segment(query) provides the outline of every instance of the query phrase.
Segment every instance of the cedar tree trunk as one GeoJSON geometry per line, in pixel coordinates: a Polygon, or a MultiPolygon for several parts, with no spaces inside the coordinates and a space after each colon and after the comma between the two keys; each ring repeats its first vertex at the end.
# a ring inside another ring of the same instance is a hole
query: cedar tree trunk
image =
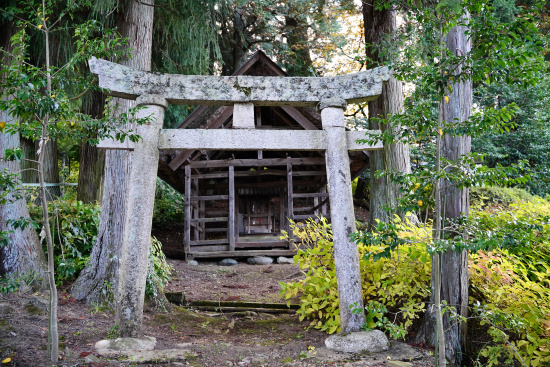
{"type": "MultiPolygon", "coordinates": [[[[46,287],[46,267],[45,256],[34,228],[27,226],[24,230],[18,229],[9,234],[10,244],[4,247],[0,247],[0,275],[13,274],[17,275],[35,273],[40,280],[35,283],[43,287],[46,287]]],[[[9,219],[30,218],[25,198],[14,201],[14,195],[10,193],[7,197],[7,203],[0,206],[0,231],[13,231],[5,222],[9,219]]],[[[17,161],[4,161],[4,150],[20,147],[20,138],[19,134],[0,133],[0,172],[5,169],[12,174],[18,174],[21,168],[17,161]]],[[[12,51],[10,39],[16,32],[15,26],[8,23],[0,28],[0,45],[5,50],[12,51]]],[[[19,123],[5,111],[0,111],[0,121],[6,122],[6,126],[19,123]]],[[[0,59],[3,65],[12,61],[7,56],[0,54],[0,59]]],[[[0,95],[1,99],[10,97],[0,95]]]]}
{"type": "MultiPolygon", "coordinates": [[[[118,284],[119,263],[120,255],[119,250],[123,242],[128,186],[128,181],[130,177],[132,152],[120,150],[108,150],[105,156],[105,174],[103,190],[102,208],[97,240],[93,248],[90,261],[72,287],[72,295],[79,300],[85,300],[87,304],[106,304],[114,307],[114,298],[118,284]]],[[[153,7],[145,5],[133,0],[126,0],[119,9],[117,16],[117,27],[122,36],[129,38],[129,48],[133,50],[133,57],[120,64],[147,71],[151,69],[152,32],[153,20],[153,7]]],[[[114,98],[113,102],[121,113],[136,105],[134,101],[114,98]]]]}
{"type": "MultiPolygon", "coordinates": [[[[400,194],[398,185],[393,183],[386,177],[376,178],[375,173],[381,170],[396,171],[408,173],[411,171],[409,145],[398,143],[397,144],[385,145],[383,149],[370,152],[370,201],[369,228],[378,219],[383,222],[388,222],[393,214],[397,214],[402,217],[404,213],[384,210],[383,206],[388,205],[392,208],[396,207],[400,194]]],[[[367,45],[373,45],[367,48],[366,54],[370,69],[379,66],[382,62],[377,48],[385,35],[389,35],[396,30],[396,11],[392,9],[376,10],[373,5],[364,3],[363,8],[363,16],[365,31],[365,41],[367,45]]],[[[382,124],[374,119],[379,118],[385,119],[390,115],[401,112],[403,108],[403,84],[392,76],[383,87],[381,96],[377,99],[368,103],[369,117],[369,128],[385,131],[391,128],[386,124],[382,124]]],[[[394,131],[400,127],[393,127],[394,131]]]]}
{"type": "MultiPolygon", "coordinates": [[[[458,252],[448,251],[441,255],[441,299],[446,301],[448,305],[456,308],[456,312],[462,316],[467,317],[468,305],[468,256],[467,251],[458,252]]],[[[448,103],[443,103],[443,120],[448,123],[454,121],[465,121],[469,119],[472,105],[472,81],[465,81],[452,84],[452,92],[448,94],[449,99],[448,103]]],[[[447,358],[453,366],[461,366],[466,333],[466,323],[449,320],[449,311],[443,315],[443,323],[445,332],[447,358]]],[[[461,189],[445,181],[442,187],[442,197],[445,222],[469,214],[469,197],[467,189],[461,189]]],[[[444,134],[442,144],[442,156],[447,159],[456,161],[463,155],[471,152],[471,138],[467,136],[455,136],[444,134]]],[[[471,51],[471,41],[466,33],[467,26],[458,26],[453,28],[445,38],[446,47],[456,55],[464,56],[471,51]]],[[[431,306],[426,313],[423,326],[418,338],[428,344],[433,344],[435,339],[434,329],[435,321],[431,306]]],[[[442,234],[447,238],[453,237],[458,234],[447,231],[442,234]]],[[[432,274],[436,271],[432,267],[432,274]]],[[[458,70],[452,72],[460,72],[460,67],[458,70]]]]}

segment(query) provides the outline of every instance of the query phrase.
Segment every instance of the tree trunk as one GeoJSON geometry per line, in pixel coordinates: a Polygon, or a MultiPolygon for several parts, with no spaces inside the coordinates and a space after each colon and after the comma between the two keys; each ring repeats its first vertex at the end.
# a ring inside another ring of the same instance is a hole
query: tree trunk
{"type": "MultiPolygon", "coordinates": [[[[118,285],[119,262],[120,256],[119,250],[123,241],[129,176],[130,178],[132,152],[126,151],[110,150],[105,153],[105,175],[103,189],[102,209],[97,240],[93,248],[90,261],[72,287],[72,295],[79,300],[85,300],[87,304],[104,304],[114,306],[114,295],[118,285]]],[[[151,69],[152,32],[153,20],[153,7],[141,4],[132,0],[126,0],[122,5],[117,16],[117,23],[118,29],[122,36],[129,38],[129,48],[133,50],[133,57],[120,63],[146,71],[151,69]]],[[[136,105],[134,101],[114,98],[113,102],[118,106],[118,111],[123,112],[136,105]]]]}
{"type": "MultiPolygon", "coordinates": [[[[458,252],[448,251],[441,255],[441,299],[454,308],[459,315],[467,317],[468,305],[468,256],[467,251],[458,252]]],[[[469,119],[472,105],[472,81],[466,81],[452,84],[452,92],[448,95],[449,99],[448,103],[442,102],[442,115],[444,121],[448,123],[455,121],[465,121],[469,119]]],[[[466,322],[450,321],[450,313],[446,312],[443,317],[445,333],[447,358],[452,366],[461,366],[466,333],[466,322]]],[[[442,186],[442,197],[443,215],[446,221],[469,214],[469,197],[467,189],[461,189],[445,181],[442,186]]],[[[454,161],[458,160],[462,155],[470,153],[471,147],[471,138],[467,136],[455,136],[444,134],[442,141],[442,157],[454,161]]],[[[453,28],[445,38],[446,47],[456,55],[463,56],[471,51],[471,41],[466,33],[467,26],[458,26],[453,28]]],[[[435,338],[433,331],[434,315],[430,307],[426,314],[419,339],[432,345],[435,338]]],[[[460,233],[447,231],[442,235],[449,239],[460,233]]],[[[468,14],[466,20],[470,19],[468,14]]]]}
{"type": "Polygon", "coordinates": [[[20,145],[23,155],[22,160],[20,164],[21,168],[21,179],[23,183],[38,183],[38,178],[37,171],[38,167],[37,164],[38,158],[36,154],[36,148],[35,144],[32,140],[20,137],[20,145]]]}
{"type": "MultiPolygon", "coordinates": [[[[290,58],[286,65],[287,73],[291,76],[315,76],[315,73],[308,45],[308,27],[301,23],[302,21],[292,16],[287,16],[285,20],[286,37],[291,51],[290,58]]],[[[295,11],[289,9],[289,13],[294,13],[295,11]]]]}
{"type": "MultiPolygon", "coordinates": [[[[79,182],[78,183],[77,199],[85,203],[92,203],[97,202],[101,203],[102,198],[105,161],[105,151],[100,150],[86,142],[82,142],[80,152],[79,182]]],[[[94,118],[101,118],[105,102],[105,96],[100,91],[93,91],[83,107],[83,113],[90,115],[94,118]]]]}
{"type": "MultiPolygon", "coordinates": [[[[10,244],[4,247],[0,247],[0,275],[12,274],[17,275],[25,274],[30,275],[33,271],[37,276],[36,286],[46,287],[46,267],[45,256],[34,228],[28,226],[24,230],[18,229],[8,234],[10,244]]],[[[5,223],[9,219],[30,218],[25,198],[14,201],[14,194],[9,194],[6,199],[8,200],[6,204],[0,206],[0,232],[13,230],[5,223]]],[[[20,167],[17,161],[4,161],[4,150],[21,146],[19,134],[0,133],[0,172],[6,169],[11,174],[16,174],[20,172],[20,167]]],[[[12,51],[10,39],[17,31],[12,24],[7,24],[0,28],[0,44],[4,50],[12,51]]],[[[17,122],[5,111],[0,111],[0,121],[6,122],[6,127],[17,122]]],[[[10,62],[7,55],[0,59],[4,65],[10,62]]],[[[0,96],[2,98],[8,98],[8,96],[0,96]]]]}
{"type": "MultiPolygon", "coordinates": [[[[44,180],[46,184],[51,183],[56,184],[60,183],[60,177],[58,161],[58,155],[57,142],[51,138],[46,144],[43,152],[41,153],[44,155],[43,160],[43,164],[44,180]]],[[[60,186],[46,186],[46,198],[48,201],[52,201],[61,196],[60,186]]]]}
{"type": "MultiPolygon", "coordinates": [[[[384,206],[389,205],[392,209],[396,207],[400,196],[398,184],[393,183],[386,177],[376,178],[375,173],[381,170],[411,173],[409,145],[398,143],[397,144],[385,145],[383,149],[370,152],[370,202],[369,227],[373,226],[376,219],[387,223],[394,213],[402,217],[406,213],[400,212],[383,210],[384,206]]],[[[370,69],[383,63],[377,49],[385,35],[390,34],[396,30],[396,11],[392,9],[377,10],[370,4],[363,4],[363,15],[365,31],[365,41],[368,46],[366,54],[370,69]]],[[[403,109],[403,90],[402,83],[391,76],[388,82],[384,85],[381,96],[377,99],[368,103],[369,115],[369,128],[385,131],[391,128],[387,124],[379,123],[376,118],[384,119],[395,113],[400,113],[403,109]]],[[[396,132],[400,127],[393,127],[396,132]]]]}

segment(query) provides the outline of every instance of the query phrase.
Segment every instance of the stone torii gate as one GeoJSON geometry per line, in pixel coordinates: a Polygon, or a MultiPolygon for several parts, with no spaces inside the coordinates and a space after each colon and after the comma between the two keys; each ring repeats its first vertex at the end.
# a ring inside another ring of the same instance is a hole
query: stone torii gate
{"type": "Polygon", "coordinates": [[[360,331],[365,321],[364,312],[353,313],[349,306],[353,305],[362,310],[363,303],[358,250],[356,245],[350,241],[349,236],[355,229],[355,223],[348,150],[368,150],[381,149],[381,144],[370,146],[357,144],[356,139],[364,139],[364,132],[345,130],[344,111],[348,102],[361,102],[375,99],[381,94],[383,83],[389,79],[389,70],[383,67],[343,76],[323,77],[193,76],[161,74],[142,71],[103,60],[92,58],[89,62],[91,71],[99,76],[99,86],[112,96],[134,100],[143,108],[138,117],[152,116],[151,122],[138,127],[137,133],[142,139],[137,143],[120,143],[105,139],[98,147],[106,149],[125,149],[134,151],[129,190],[124,240],[122,245],[116,321],[123,336],[138,336],[141,326],[148,254],[149,250],[159,150],[306,150],[325,151],[338,289],[341,326],[342,332],[360,331]],[[164,113],[169,103],[192,105],[234,105],[233,129],[162,129],[164,113]],[[275,130],[263,131],[254,129],[254,106],[317,106],[321,111],[323,130],[275,130]]]}

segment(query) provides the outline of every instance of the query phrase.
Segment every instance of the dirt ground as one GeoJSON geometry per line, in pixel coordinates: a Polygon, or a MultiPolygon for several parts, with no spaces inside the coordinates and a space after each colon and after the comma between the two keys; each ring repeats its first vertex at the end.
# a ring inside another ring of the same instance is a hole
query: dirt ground
{"type": "MultiPolygon", "coordinates": [[[[164,365],[194,366],[389,366],[391,361],[382,355],[363,359],[355,356],[344,360],[324,360],[315,356],[317,351],[322,352],[327,334],[307,328],[307,322],[300,322],[295,314],[283,314],[277,315],[253,312],[227,313],[200,311],[169,305],[166,311],[147,306],[144,315],[143,334],[157,338],[157,349],[174,349],[183,348],[191,352],[185,361],[171,362],[164,365]]],[[[274,303],[284,302],[280,296],[280,281],[289,281],[301,276],[295,265],[250,265],[243,263],[230,267],[221,267],[214,263],[201,262],[198,266],[191,266],[180,260],[168,260],[175,270],[173,278],[166,290],[174,292],[184,292],[188,302],[200,300],[225,301],[248,301],[274,303]]],[[[24,293],[0,294],[0,361],[11,357],[11,361],[0,366],[49,366],[46,348],[47,334],[46,296],[42,294],[24,293]]],[[[114,315],[108,311],[86,306],[72,298],[62,289],[59,295],[59,325],[61,366],[127,366],[136,364],[101,358],[88,362],[96,353],[93,348],[96,342],[113,336],[112,329],[114,315]]],[[[410,362],[410,366],[432,366],[432,359],[425,352],[423,357],[410,362]]]]}

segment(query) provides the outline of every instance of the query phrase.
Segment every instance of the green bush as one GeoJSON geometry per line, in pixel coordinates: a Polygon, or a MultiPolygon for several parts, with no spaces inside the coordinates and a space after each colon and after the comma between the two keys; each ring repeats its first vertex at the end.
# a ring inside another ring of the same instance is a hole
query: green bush
{"type": "Polygon", "coordinates": [[[470,198],[472,206],[477,207],[483,207],[497,204],[503,206],[508,206],[511,204],[519,202],[527,202],[532,201],[536,198],[527,191],[519,188],[499,187],[493,186],[495,187],[474,187],[470,188],[470,198]]]}
{"type": "Polygon", "coordinates": [[[484,366],[501,365],[503,360],[508,364],[512,364],[514,359],[522,361],[527,366],[550,365],[550,202],[538,198],[531,201],[513,204],[506,210],[495,210],[491,212],[473,211],[472,216],[480,228],[497,233],[505,233],[507,237],[503,239],[509,242],[511,237],[515,246],[488,252],[481,252],[470,255],[470,281],[474,296],[471,300],[474,315],[480,318],[482,323],[488,325],[492,342],[484,346],[480,352],[484,366]]]}
{"type": "MultiPolygon", "coordinates": [[[[97,236],[100,214],[100,207],[95,204],[84,204],[79,201],[73,201],[60,200],[48,203],[48,211],[53,214],[50,217],[50,224],[54,246],[54,259],[56,270],[56,281],[58,285],[68,280],[74,280],[87,263],[97,236]]],[[[35,222],[39,224],[38,233],[40,233],[43,219],[42,214],[42,210],[40,206],[31,205],[29,209],[31,217],[35,222]]]]}
{"type": "MultiPolygon", "coordinates": [[[[424,301],[429,294],[430,270],[430,258],[427,254],[423,245],[402,246],[391,258],[374,261],[365,255],[372,251],[376,252],[381,249],[360,245],[359,250],[364,302],[366,306],[367,328],[373,328],[379,319],[392,315],[389,320],[403,330],[407,330],[425,309],[424,301]],[[388,310],[387,314],[381,314],[380,310],[388,310]]],[[[297,312],[301,320],[310,318],[312,327],[325,331],[330,334],[340,331],[339,304],[334,263],[332,236],[331,228],[324,218],[318,223],[312,220],[307,221],[305,227],[291,226],[294,235],[310,248],[303,249],[299,248],[294,260],[306,276],[305,279],[290,283],[281,283],[282,287],[281,293],[285,300],[300,296],[300,308],[297,312]]]]}
{"type": "MultiPolygon", "coordinates": [[[[89,260],[92,249],[96,241],[100,217],[100,207],[95,204],[87,204],[77,201],[58,200],[48,204],[49,211],[54,214],[50,216],[50,222],[54,244],[54,261],[56,272],[56,281],[58,286],[67,281],[76,279],[89,260]]],[[[165,255],[161,251],[161,244],[156,238],[152,237],[151,250],[149,254],[149,262],[146,289],[146,295],[151,298],[156,299],[168,281],[172,270],[166,261],[165,255]]],[[[31,218],[38,224],[38,234],[42,227],[42,211],[40,206],[30,205],[31,218]]]]}
{"type": "Polygon", "coordinates": [[[155,196],[155,200],[153,218],[153,226],[160,228],[164,228],[183,223],[185,211],[184,208],[184,196],[175,190],[165,182],[157,178],[157,186],[155,196]]]}
{"type": "Polygon", "coordinates": [[[169,282],[173,269],[166,261],[166,258],[161,249],[162,245],[161,242],[154,237],[151,237],[151,246],[149,254],[149,261],[145,292],[147,297],[151,299],[157,299],[161,296],[160,292],[162,292],[165,285],[169,282]]]}

